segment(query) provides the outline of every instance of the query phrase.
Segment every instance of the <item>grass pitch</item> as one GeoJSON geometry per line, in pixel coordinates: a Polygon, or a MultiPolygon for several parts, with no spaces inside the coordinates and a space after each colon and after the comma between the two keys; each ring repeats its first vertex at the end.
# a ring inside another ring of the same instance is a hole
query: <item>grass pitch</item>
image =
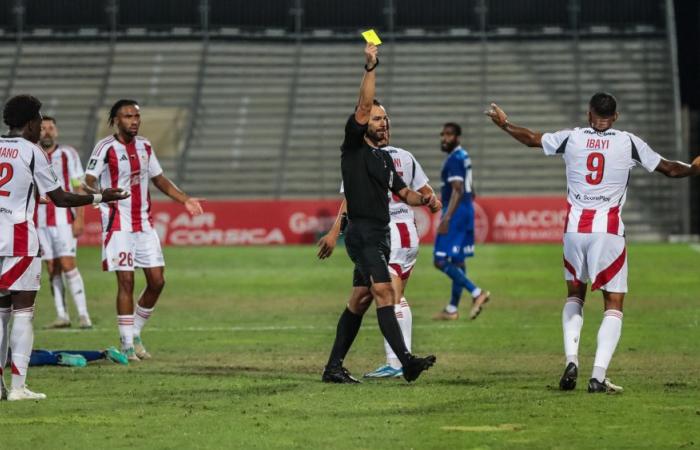
{"type": "MultiPolygon", "coordinates": [[[[576,392],[561,393],[556,388],[563,366],[560,314],[565,295],[559,246],[518,246],[490,245],[477,248],[477,257],[469,262],[470,277],[492,292],[492,302],[475,322],[436,323],[429,319],[449,297],[449,279],[431,267],[430,248],[424,248],[406,294],[414,314],[414,352],[437,354],[438,364],[411,386],[400,380],[371,381],[358,386],[325,385],[318,380],[333,339],[336,321],[350,289],[351,266],[341,247],[330,261],[316,261],[314,247],[166,248],[167,282],[163,297],[143,336],[155,359],[125,367],[103,362],[80,369],[49,367],[29,369],[29,387],[49,395],[45,402],[0,402],[0,448],[418,448],[682,448],[700,445],[700,253],[685,245],[629,245],[630,291],[626,304],[622,338],[608,375],[626,391],[620,396],[590,395],[585,392],[594,354],[596,334],[602,315],[601,294],[588,295],[581,348],[581,374],[576,392]]],[[[94,349],[118,344],[114,306],[115,282],[112,275],[99,271],[99,250],[84,248],[79,258],[95,327],[92,331],[42,331],[41,326],[53,320],[54,310],[46,281],[38,299],[35,348],[94,349]]],[[[345,364],[358,376],[383,362],[383,347],[372,309],[345,364]]]]}

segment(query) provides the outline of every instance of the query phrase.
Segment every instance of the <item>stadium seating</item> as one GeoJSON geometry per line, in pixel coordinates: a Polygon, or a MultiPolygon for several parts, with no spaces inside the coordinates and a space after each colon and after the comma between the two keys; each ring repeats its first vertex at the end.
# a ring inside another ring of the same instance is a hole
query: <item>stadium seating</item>
{"type": "MultiPolygon", "coordinates": [[[[189,127],[174,127],[179,148],[160,151],[162,166],[190,192],[209,197],[261,198],[336,197],[340,181],[339,150],[344,122],[353,109],[362,72],[363,57],[357,43],[337,42],[307,42],[299,46],[289,42],[162,41],[105,43],[24,43],[15,68],[12,46],[5,45],[0,70],[0,88],[13,93],[29,91],[42,98],[48,112],[58,115],[64,140],[90,151],[103,110],[119,97],[135,98],[147,107],[174,107],[187,111],[189,127]]],[[[586,102],[593,91],[606,90],[616,94],[622,106],[619,127],[637,133],[667,157],[683,158],[675,153],[672,88],[668,45],[663,37],[625,38],[583,37],[578,46],[565,39],[401,42],[381,47],[378,96],[388,108],[392,121],[392,144],[412,150],[436,186],[442,159],[437,138],[443,122],[458,121],[464,128],[463,142],[473,157],[475,191],[480,195],[564,194],[565,187],[563,165],[558,158],[543,158],[538,151],[525,149],[489,123],[482,113],[491,100],[500,104],[515,122],[545,131],[585,124],[586,102]]],[[[642,238],[682,232],[678,207],[685,199],[685,184],[640,174],[632,178],[627,219],[629,234],[642,238]]]]}

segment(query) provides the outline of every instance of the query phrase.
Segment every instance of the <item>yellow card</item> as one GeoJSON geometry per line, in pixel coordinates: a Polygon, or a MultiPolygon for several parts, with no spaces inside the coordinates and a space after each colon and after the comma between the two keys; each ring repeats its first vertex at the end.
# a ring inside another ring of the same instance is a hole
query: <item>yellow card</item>
{"type": "Polygon", "coordinates": [[[366,31],[362,32],[362,36],[364,37],[367,42],[379,46],[382,42],[377,34],[374,29],[371,29],[366,31]]]}

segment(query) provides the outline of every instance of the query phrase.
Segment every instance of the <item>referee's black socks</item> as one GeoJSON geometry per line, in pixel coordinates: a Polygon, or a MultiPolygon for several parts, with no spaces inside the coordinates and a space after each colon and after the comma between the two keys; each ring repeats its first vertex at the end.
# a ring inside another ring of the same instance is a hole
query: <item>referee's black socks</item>
{"type": "Polygon", "coordinates": [[[394,305],[391,305],[377,308],[377,315],[380,329],[382,333],[392,349],[395,353],[402,364],[405,367],[411,355],[407,348],[398,322],[396,318],[394,305]]]}
{"type": "MultiPolygon", "coordinates": [[[[337,325],[337,329],[335,341],[327,365],[329,367],[337,367],[342,366],[342,363],[357,335],[361,325],[363,316],[354,314],[347,307],[341,315],[337,325]]],[[[395,324],[398,328],[398,323],[395,324]]]]}

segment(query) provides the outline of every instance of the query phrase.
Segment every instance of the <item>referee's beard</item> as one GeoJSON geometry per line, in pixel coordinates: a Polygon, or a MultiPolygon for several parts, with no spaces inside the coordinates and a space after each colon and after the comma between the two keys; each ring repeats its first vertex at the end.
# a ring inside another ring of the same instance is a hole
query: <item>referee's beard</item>
{"type": "Polygon", "coordinates": [[[390,134],[388,129],[381,128],[376,130],[368,129],[365,135],[370,144],[374,147],[379,148],[385,147],[389,144],[390,134]]]}

